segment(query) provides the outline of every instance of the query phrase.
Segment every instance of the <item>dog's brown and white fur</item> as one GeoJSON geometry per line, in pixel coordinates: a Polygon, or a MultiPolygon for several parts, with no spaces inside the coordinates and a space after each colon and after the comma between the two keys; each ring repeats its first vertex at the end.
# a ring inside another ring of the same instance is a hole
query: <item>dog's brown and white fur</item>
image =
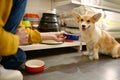
{"type": "Polygon", "coordinates": [[[99,59],[99,53],[106,54],[106,55],[110,55],[114,58],[116,58],[120,57],[120,44],[109,34],[105,31],[100,29],[96,26],[95,25],[95,24],[99,19],[101,16],[101,15],[102,14],[98,13],[92,16],[87,16],[89,15],[85,16],[86,15],[82,16],[79,14],[75,12],[73,14],[79,24],[80,33],[82,41],[84,41],[86,43],[87,49],[87,51],[83,54],[85,55],[89,55],[92,51],[93,55],[93,59],[99,59]]]}

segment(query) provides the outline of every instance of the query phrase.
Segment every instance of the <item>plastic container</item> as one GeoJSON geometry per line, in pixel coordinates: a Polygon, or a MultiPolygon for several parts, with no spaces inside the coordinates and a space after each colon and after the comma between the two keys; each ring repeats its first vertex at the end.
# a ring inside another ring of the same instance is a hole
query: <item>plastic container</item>
{"type": "Polygon", "coordinates": [[[67,41],[74,40],[79,40],[79,36],[74,34],[64,34],[65,37],[66,35],[66,39],[67,41]]]}

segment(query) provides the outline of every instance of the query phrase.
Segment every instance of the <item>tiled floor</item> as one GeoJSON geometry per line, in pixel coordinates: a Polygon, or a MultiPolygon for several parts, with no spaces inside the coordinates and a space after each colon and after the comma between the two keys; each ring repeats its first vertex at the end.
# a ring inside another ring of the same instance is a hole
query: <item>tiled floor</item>
{"type": "Polygon", "coordinates": [[[29,59],[34,59],[34,58],[43,60],[44,62],[45,60],[45,68],[44,72],[36,74],[32,74],[28,73],[25,71],[24,70],[22,71],[24,75],[24,80],[120,80],[120,59],[112,59],[110,56],[100,55],[100,59],[95,61],[89,60],[88,57],[82,56],[82,53],[80,53],[76,50],[71,48],[62,48],[58,49],[53,49],[49,50],[35,51],[27,52],[28,58],[29,59]]]}

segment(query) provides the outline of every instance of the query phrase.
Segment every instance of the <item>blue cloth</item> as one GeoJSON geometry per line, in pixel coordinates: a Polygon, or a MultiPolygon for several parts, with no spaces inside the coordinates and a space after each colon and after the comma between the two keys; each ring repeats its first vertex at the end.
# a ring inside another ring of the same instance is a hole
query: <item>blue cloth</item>
{"type": "MultiPolygon", "coordinates": [[[[12,33],[15,33],[22,18],[24,14],[27,0],[13,0],[13,6],[8,20],[4,27],[5,30],[12,33]]],[[[7,5],[6,4],[6,6],[7,6],[7,5]]]]}
{"type": "MultiPolygon", "coordinates": [[[[28,0],[13,0],[13,4],[11,12],[8,20],[5,26],[4,27],[5,30],[14,34],[15,34],[21,20],[24,14],[27,1],[28,0]]],[[[15,55],[7,56],[2,57],[2,61],[1,59],[0,64],[2,64],[5,68],[10,69],[16,69],[20,67],[22,63],[26,60],[26,55],[24,51],[19,48],[18,49],[18,50],[16,54],[15,55]]]]}

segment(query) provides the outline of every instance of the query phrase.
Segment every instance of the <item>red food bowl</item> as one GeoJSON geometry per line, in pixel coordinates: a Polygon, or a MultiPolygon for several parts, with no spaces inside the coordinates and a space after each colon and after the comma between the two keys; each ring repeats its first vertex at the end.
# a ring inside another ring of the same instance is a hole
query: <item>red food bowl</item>
{"type": "Polygon", "coordinates": [[[37,73],[45,71],[44,70],[45,65],[44,61],[40,60],[33,59],[35,60],[29,60],[25,62],[25,68],[27,72],[32,73],[37,73]]]}

